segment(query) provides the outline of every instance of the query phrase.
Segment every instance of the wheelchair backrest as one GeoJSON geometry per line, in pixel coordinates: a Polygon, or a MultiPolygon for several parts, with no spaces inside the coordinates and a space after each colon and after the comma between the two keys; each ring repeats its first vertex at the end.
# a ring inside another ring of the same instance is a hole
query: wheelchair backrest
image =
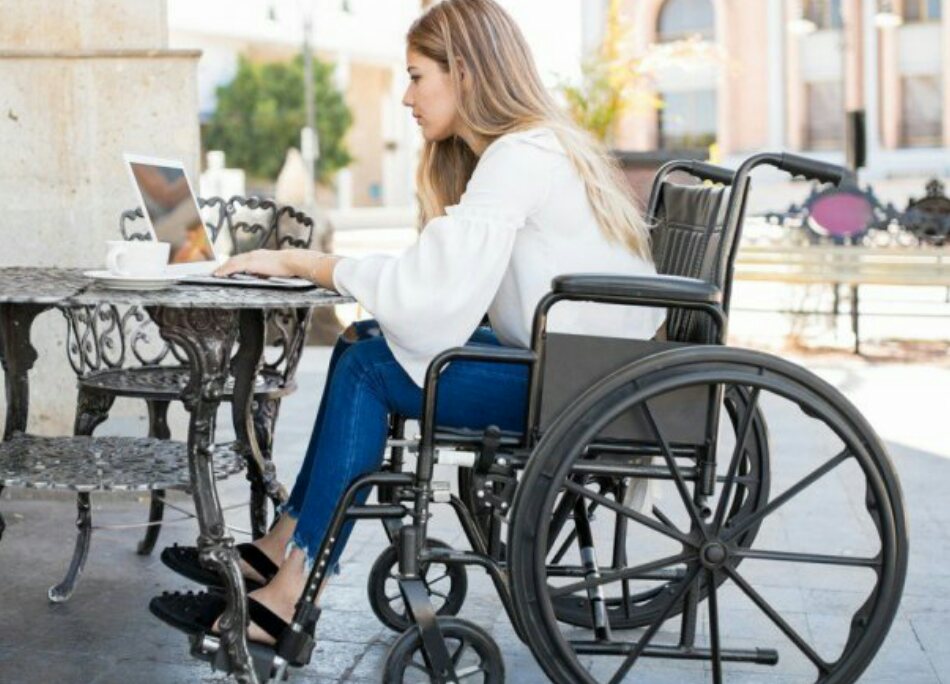
{"type": "MultiPolygon", "coordinates": [[[[549,333],[546,339],[542,380],[543,386],[538,429],[543,433],[552,424],[559,414],[597,381],[609,375],[614,371],[639,359],[682,344],[674,342],[601,337],[560,333],[549,333]]],[[[705,441],[708,404],[708,394],[703,388],[695,387],[668,393],[647,403],[662,433],[671,443],[686,444],[701,444],[705,441]]],[[[641,413],[628,411],[622,414],[599,435],[598,439],[617,439],[652,442],[656,437],[641,413]]]]}
{"type": "MultiPolygon", "coordinates": [[[[716,343],[720,339],[710,318],[701,312],[670,308],[666,324],[666,341],[607,338],[548,332],[545,339],[538,430],[543,433],[563,410],[600,379],[638,359],[675,346],[716,343]]],[[[700,279],[717,285],[724,290],[731,239],[723,233],[731,195],[727,186],[681,185],[660,178],[651,224],[651,244],[658,273],[700,279]]],[[[696,387],[667,394],[649,404],[660,429],[671,442],[692,445],[702,444],[707,438],[709,399],[708,389],[696,387]]],[[[614,421],[598,438],[653,442],[654,434],[642,415],[627,412],[614,421]]]]}
{"type": "MultiPolygon", "coordinates": [[[[725,263],[729,248],[729,240],[723,241],[723,231],[730,194],[728,188],[721,186],[686,186],[662,181],[656,208],[652,221],[651,241],[653,254],[658,273],[700,279],[725,289],[725,263]]],[[[697,343],[712,343],[716,341],[715,331],[709,317],[699,312],[671,309],[668,314],[666,326],[667,339],[680,342],[697,343]]]]}

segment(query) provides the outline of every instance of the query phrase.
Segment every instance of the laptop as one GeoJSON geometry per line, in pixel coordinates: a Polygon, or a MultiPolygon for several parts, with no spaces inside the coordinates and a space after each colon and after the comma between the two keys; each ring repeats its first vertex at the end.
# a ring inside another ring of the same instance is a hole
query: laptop
{"type": "Polygon", "coordinates": [[[213,271],[231,255],[214,245],[209,230],[202,220],[196,198],[182,162],[129,154],[125,154],[124,159],[150,232],[152,239],[170,244],[168,274],[179,276],[185,283],[303,289],[317,287],[314,283],[306,279],[286,277],[260,277],[249,274],[236,274],[224,277],[212,276],[213,271]]]}

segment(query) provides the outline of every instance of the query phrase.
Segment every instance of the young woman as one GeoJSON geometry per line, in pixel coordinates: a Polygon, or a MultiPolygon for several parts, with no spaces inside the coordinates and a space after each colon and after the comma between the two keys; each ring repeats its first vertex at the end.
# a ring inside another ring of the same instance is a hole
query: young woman
{"type": "MultiPolygon", "coordinates": [[[[249,597],[288,622],[338,501],[354,478],[377,469],[383,460],[390,412],[417,419],[420,415],[423,377],[430,361],[442,350],[465,344],[528,347],[533,311],[555,276],[573,271],[653,275],[646,225],[629,198],[623,178],[600,146],[568,119],[542,85],[527,44],[513,19],[494,0],[445,0],[429,8],[410,28],[407,38],[408,87],[402,103],[411,108],[425,140],[417,181],[424,225],[418,243],[401,255],[352,259],[306,251],[256,251],[230,259],[218,273],[243,271],[265,275],[307,277],[324,287],[355,297],[376,319],[356,324],[344,332],[334,350],[322,400],[302,470],[277,525],[263,538],[242,548],[244,576],[264,585],[249,597]],[[477,328],[487,310],[492,329],[477,328]]],[[[523,426],[528,375],[525,367],[484,363],[455,363],[440,378],[438,423],[453,427],[518,429],[523,426]]],[[[570,303],[557,306],[550,317],[552,330],[609,336],[650,338],[662,320],[661,310],[570,303]]],[[[251,623],[249,638],[271,644],[276,636],[251,623]]],[[[345,530],[330,561],[335,564],[349,534],[345,530]]]]}

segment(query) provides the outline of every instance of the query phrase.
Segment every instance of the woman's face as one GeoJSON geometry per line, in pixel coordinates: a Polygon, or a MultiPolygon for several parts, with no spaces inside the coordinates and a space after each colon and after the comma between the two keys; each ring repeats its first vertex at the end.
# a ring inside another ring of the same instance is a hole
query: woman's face
{"type": "Polygon", "coordinates": [[[456,129],[457,115],[455,89],[448,73],[443,71],[438,62],[410,50],[406,53],[410,82],[403,99],[403,104],[411,109],[414,116],[421,127],[424,139],[429,142],[443,140],[457,133],[456,129]]]}

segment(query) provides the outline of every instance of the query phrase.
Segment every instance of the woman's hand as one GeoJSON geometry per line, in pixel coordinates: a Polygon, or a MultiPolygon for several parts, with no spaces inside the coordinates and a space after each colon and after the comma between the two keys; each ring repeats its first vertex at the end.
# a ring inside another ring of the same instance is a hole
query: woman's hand
{"type": "Polygon", "coordinates": [[[333,272],[339,257],[311,250],[301,249],[287,249],[285,250],[257,250],[234,256],[229,259],[213,273],[217,276],[225,276],[235,273],[244,272],[261,276],[296,277],[308,279],[320,286],[329,289],[334,289],[333,272]]]}
{"type": "Polygon", "coordinates": [[[270,250],[260,249],[231,257],[213,273],[217,276],[225,276],[235,273],[244,272],[261,276],[281,276],[285,277],[296,276],[294,260],[290,256],[290,250],[270,250]]]}

